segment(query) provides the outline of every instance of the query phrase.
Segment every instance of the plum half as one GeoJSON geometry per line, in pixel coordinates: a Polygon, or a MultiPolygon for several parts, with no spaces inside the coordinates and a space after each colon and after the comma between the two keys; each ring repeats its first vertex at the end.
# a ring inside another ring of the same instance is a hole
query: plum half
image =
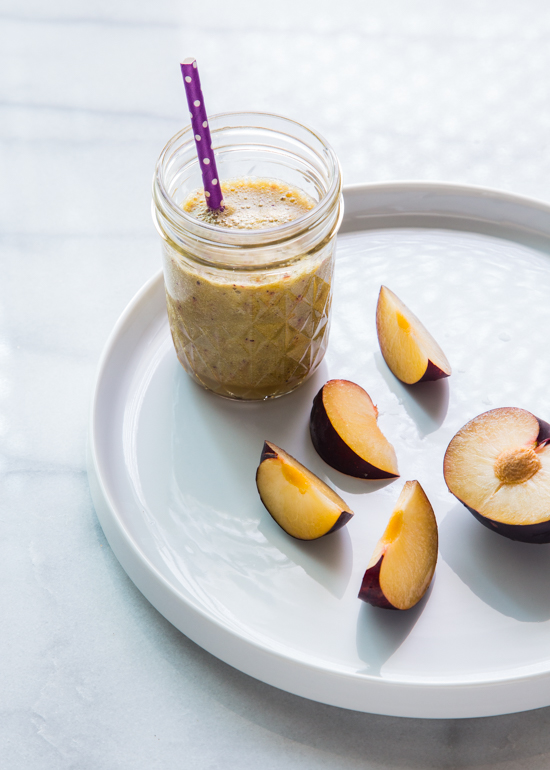
{"type": "Polygon", "coordinates": [[[550,543],[550,425],[524,409],[512,407],[492,409],[474,418],[458,431],[447,448],[444,460],[444,476],[450,492],[462,502],[481,523],[509,539],[531,543],[550,543]]]}
{"type": "Polygon", "coordinates": [[[293,537],[302,540],[313,540],[336,531],[343,527],[355,515],[348,508],[345,502],[325,483],[294,458],[271,442],[265,441],[256,475],[256,483],[262,502],[272,517],[283,530],[293,537]]]}
{"type": "Polygon", "coordinates": [[[376,314],[377,333],[381,352],[389,368],[398,379],[407,384],[437,380],[451,375],[451,367],[442,349],[420,321],[396,295],[386,287],[382,285],[379,295],[376,314]]]}
{"type": "Polygon", "coordinates": [[[364,575],[358,598],[375,606],[387,609],[407,610],[417,604],[427,591],[435,570],[438,552],[438,528],[433,509],[424,491],[418,481],[407,481],[404,486],[383,536],[378,543],[364,575]]]}
{"type": "Polygon", "coordinates": [[[310,419],[310,432],[313,445],[322,459],[338,471],[351,476],[367,479],[382,479],[399,477],[396,454],[393,447],[381,432],[377,424],[378,410],[365,390],[355,383],[345,380],[330,380],[323,386],[314,399],[310,419]]]}

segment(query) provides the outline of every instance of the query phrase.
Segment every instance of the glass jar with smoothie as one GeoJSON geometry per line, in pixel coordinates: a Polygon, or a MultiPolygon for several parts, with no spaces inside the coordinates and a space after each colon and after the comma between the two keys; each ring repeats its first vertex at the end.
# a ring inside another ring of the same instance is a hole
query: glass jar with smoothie
{"type": "Polygon", "coordinates": [[[206,205],[191,126],[171,139],[162,152],[156,168],[153,187],[153,216],[163,242],[163,263],[169,322],[177,356],[186,371],[202,386],[225,397],[246,400],[266,399],[289,393],[307,379],[322,361],[328,342],[336,235],[343,213],[340,166],[334,152],[320,136],[304,126],[282,117],[257,112],[211,116],[209,124],[224,200],[224,211],[212,211],[206,205]]]}

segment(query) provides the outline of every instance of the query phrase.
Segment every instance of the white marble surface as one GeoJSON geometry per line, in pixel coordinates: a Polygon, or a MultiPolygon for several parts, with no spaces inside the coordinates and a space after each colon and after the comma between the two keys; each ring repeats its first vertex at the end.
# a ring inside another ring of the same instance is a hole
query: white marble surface
{"type": "Polygon", "coordinates": [[[108,0],[2,0],[0,7],[0,523],[0,762],[3,768],[135,770],[170,767],[195,769],[438,768],[540,769],[550,766],[550,709],[480,720],[404,720],[349,712],[302,700],[253,680],[211,657],[170,626],[140,595],[114,558],[99,526],[89,496],[85,467],[87,417],[96,363],[110,329],[129,299],[159,265],[159,249],[149,213],[152,166],[164,143],[187,119],[178,61],[184,55],[197,55],[210,112],[249,109],[277,111],[316,126],[337,149],[347,182],[404,178],[445,180],[486,185],[550,200],[549,6],[545,0],[391,0],[383,4],[367,0],[284,0],[272,5],[244,0],[191,3],[108,0]]]}

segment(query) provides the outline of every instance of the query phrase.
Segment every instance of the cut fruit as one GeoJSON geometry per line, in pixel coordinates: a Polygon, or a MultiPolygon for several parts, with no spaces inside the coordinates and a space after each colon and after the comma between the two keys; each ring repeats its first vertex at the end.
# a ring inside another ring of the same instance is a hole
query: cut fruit
{"type": "Polygon", "coordinates": [[[527,411],[519,408],[506,407],[488,411],[470,420],[451,440],[444,457],[444,476],[449,489],[472,513],[484,525],[511,539],[532,543],[550,543],[550,432],[550,425],[527,411]]]}
{"type": "Polygon", "coordinates": [[[377,607],[402,610],[410,609],[424,596],[431,582],[436,566],[438,551],[438,529],[432,506],[418,481],[406,481],[384,534],[378,543],[364,575],[359,595],[360,599],[377,607]]]}
{"type": "Polygon", "coordinates": [[[379,294],[376,316],[377,333],[381,351],[388,366],[395,376],[406,384],[414,384],[420,382],[437,380],[451,375],[451,367],[441,348],[419,320],[393,292],[383,285],[379,294]]]}
{"type": "Polygon", "coordinates": [[[346,503],[325,483],[283,450],[271,443],[265,441],[256,477],[256,483],[262,502],[275,521],[290,535],[300,540],[313,540],[341,529],[354,515],[347,507],[346,503]]]}
{"type": "Polygon", "coordinates": [[[314,447],[323,460],[342,473],[359,478],[372,479],[394,478],[399,476],[396,455],[393,447],[384,436],[377,425],[378,410],[365,390],[355,383],[345,380],[330,380],[320,390],[314,400],[310,418],[310,432],[314,447]]]}

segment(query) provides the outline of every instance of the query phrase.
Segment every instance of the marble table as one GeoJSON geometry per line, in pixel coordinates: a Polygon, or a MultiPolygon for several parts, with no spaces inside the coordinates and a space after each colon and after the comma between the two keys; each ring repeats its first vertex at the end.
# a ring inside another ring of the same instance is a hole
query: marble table
{"type": "Polygon", "coordinates": [[[107,336],[126,303],[161,264],[150,212],[150,186],[154,163],[164,143],[187,119],[178,61],[186,55],[197,56],[210,112],[253,109],[283,113],[317,127],[339,153],[346,183],[408,178],[477,184],[550,200],[550,101],[548,93],[550,10],[545,0],[461,0],[390,0],[386,2],[281,0],[276,6],[239,0],[201,4],[115,0],[2,1],[0,8],[0,169],[0,594],[2,625],[0,636],[0,755],[2,768],[136,770],[158,768],[289,768],[546,768],[550,763],[550,708],[484,719],[413,720],[356,713],[305,700],[253,680],[209,655],[172,627],[139,593],[115,559],[98,523],[88,490],[85,455],[88,413],[96,365],[107,336]]]}

